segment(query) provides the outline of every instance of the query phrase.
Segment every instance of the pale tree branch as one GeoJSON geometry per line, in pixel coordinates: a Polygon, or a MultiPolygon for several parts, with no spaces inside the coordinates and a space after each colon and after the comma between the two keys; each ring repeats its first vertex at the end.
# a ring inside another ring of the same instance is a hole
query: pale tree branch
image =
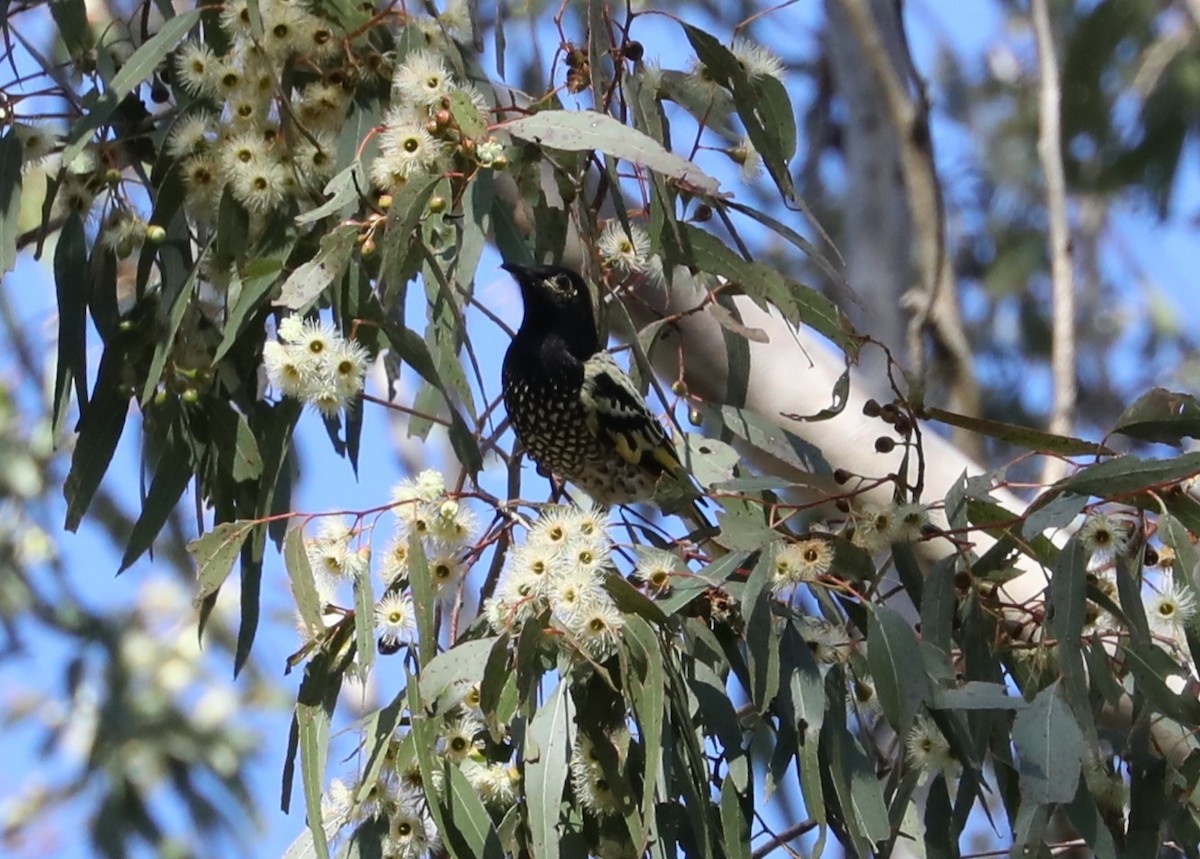
{"type": "MultiPolygon", "coordinates": [[[[910,368],[919,379],[927,378],[926,339],[948,386],[947,404],[952,410],[973,415],[980,412],[980,396],[973,369],[973,356],[962,323],[957,301],[957,286],[946,241],[944,203],[936,171],[928,124],[928,105],[912,67],[897,4],[881,0],[848,0],[830,5],[832,26],[840,18],[851,29],[862,50],[863,60],[876,79],[888,121],[893,125],[899,149],[899,161],[913,226],[916,273],[915,283],[901,302],[910,315],[906,338],[910,368]],[[894,62],[883,28],[883,21],[890,22],[895,30],[900,58],[894,62]]],[[[977,450],[978,439],[956,432],[956,442],[965,450],[977,450]]]]}
{"type": "MultiPolygon", "coordinates": [[[[1061,157],[1061,127],[1060,120],[1061,90],[1055,44],[1046,0],[1032,0],[1031,9],[1039,62],[1039,135],[1037,148],[1043,172],[1049,226],[1052,296],[1052,356],[1053,399],[1048,427],[1052,433],[1067,434],[1072,431],[1077,395],[1075,364],[1075,296],[1072,255],[1067,209],[1066,185],[1061,157]]],[[[1066,474],[1066,462],[1058,458],[1046,458],[1042,476],[1044,482],[1053,482],[1066,474]]]]}

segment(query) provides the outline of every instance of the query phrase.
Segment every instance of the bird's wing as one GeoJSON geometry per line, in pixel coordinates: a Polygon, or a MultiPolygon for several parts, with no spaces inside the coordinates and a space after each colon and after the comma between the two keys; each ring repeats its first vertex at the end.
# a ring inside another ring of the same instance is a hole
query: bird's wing
{"type": "Polygon", "coordinates": [[[601,351],[584,363],[584,380],[580,395],[587,417],[588,428],[598,437],[608,439],[622,458],[655,474],[667,473],[677,477],[682,473],[683,467],[670,439],[629,377],[608,353],[601,351]]]}

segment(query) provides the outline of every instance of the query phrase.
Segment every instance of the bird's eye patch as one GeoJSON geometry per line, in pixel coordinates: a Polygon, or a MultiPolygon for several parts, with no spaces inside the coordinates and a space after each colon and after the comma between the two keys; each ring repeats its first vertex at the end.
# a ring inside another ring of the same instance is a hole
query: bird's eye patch
{"type": "Polygon", "coordinates": [[[573,291],[573,285],[570,278],[565,274],[558,274],[553,279],[553,284],[557,291],[570,295],[573,291]]]}

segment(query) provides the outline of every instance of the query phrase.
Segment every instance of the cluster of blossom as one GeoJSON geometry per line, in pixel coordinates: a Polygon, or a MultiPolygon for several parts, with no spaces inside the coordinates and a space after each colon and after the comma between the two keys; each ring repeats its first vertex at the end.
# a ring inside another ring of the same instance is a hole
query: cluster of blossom
{"type": "Polygon", "coordinates": [[[961,774],[962,766],[942,732],[931,718],[922,714],[913,723],[905,741],[905,745],[908,761],[915,769],[932,777],[942,775],[947,779],[956,778],[961,774]]]}
{"type": "Polygon", "coordinates": [[[527,621],[537,619],[548,611],[551,623],[592,659],[602,660],[613,654],[623,623],[623,618],[602,584],[611,567],[611,542],[606,530],[607,513],[600,508],[551,505],[544,508],[540,517],[531,527],[525,543],[511,551],[495,595],[484,604],[483,612],[493,630],[515,632],[527,621]]]}
{"type": "MultiPolygon", "coordinates": [[[[386,820],[387,833],[382,842],[382,856],[397,859],[412,859],[438,853],[441,838],[429,809],[424,781],[407,732],[399,731],[390,741],[383,768],[370,784],[355,779],[348,784],[340,779],[333,780],[323,802],[323,821],[335,832],[342,832],[372,820],[386,820]]],[[[431,774],[433,794],[441,795],[444,789],[443,760],[457,766],[484,805],[500,816],[516,803],[520,781],[519,771],[509,762],[490,762],[483,753],[481,739],[486,730],[478,706],[479,694],[477,686],[442,719],[434,752],[439,759],[431,774]]]]}
{"type": "Polygon", "coordinates": [[[868,507],[852,521],[852,530],[847,535],[857,545],[872,553],[880,551],[893,544],[914,542],[921,538],[930,521],[928,509],[919,503],[897,503],[884,507],[868,507]]]}
{"type": "MultiPolygon", "coordinates": [[[[447,496],[444,478],[440,472],[431,469],[398,483],[391,494],[398,523],[377,569],[383,585],[382,594],[374,606],[374,622],[381,648],[389,650],[411,640],[416,627],[413,599],[408,587],[410,535],[417,535],[427,560],[428,568],[440,594],[446,594],[459,580],[463,572],[463,549],[474,540],[478,527],[477,517],[468,506],[447,496]]],[[[306,557],[313,572],[318,595],[323,604],[338,604],[340,587],[366,577],[373,567],[370,542],[355,539],[361,536],[340,517],[322,517],[315,536],[305,540],[306,557]]]]}
{"type": "Polygon", "coordinates": [[[315,407],[325,416],[333,416],[352,404],[363,388],[368,364],[368,353],[361,345],[342,336],[332,324],[315,319],[305,319],[292,314],[280,321],[277,340],[269,340],[264,344],[263,360],[269,383],[284,395],[298,399],[315,407]]]}
{"type": "Polygon", "coordinates": [[[280,75],[286,59],[301,56],[310,68],[331,67],[342,59],[343,40],[330,24],[294,0],[270,0],[258,3],[264,29],[260,39],[252,36],[250,8],[245,0],[234,0],[221,6],[220,25],[231,47],[219,56],[204,41],[184,41],[174,57],[179,85],[198,100],[196,105],[181,116],[168,135],[167,152],[180,161],[189,214],[201,221],[213,220],[225,189],[254,216],[263,216],[321,187],[336,170],[336,132],[344,121],[353,93],[339,84],[317,78],[296,90],[285,110],[281,105],[280,75]],[[303,130],[283,135],[280,121],[282,113],[295,118],[303,130]]]}
{"type": "MultiPolygon", "coordinates": [[[[1152,634],[1176,654],[1191,663],[1186,639],[1187,629],[1197,623],[1197,600],[1193,590],[1177,580],[1173,570],[1175,555],[1171,547],[1163,546],[1157,550],[1156,568],[1160,579],[1143,596],[1145,614],[1152,634]]],[[[1088,567],[1091,583],[1114,602],[1119,602],[1116,561],[1128,555],[1134,546],[1134,519],[1097,511],[1086,518],[1076,536],[1088,557],[1088,567]]],[[[1117,629],[1119,621],[1104,609],[1094,609],[1089,613],[1087,631],[1104,633],[1117,629]]]]}
{"type": "Polygon", "coordinates": [[[372,183],[382,191],[391,192],[404,185],[411,176],[437,174],[445,171],[453,151],[472,152],[477,162],[484,167],[503,167],[503,146],[491,137],[478,141],[464,139],[461,129],[451,127],[449,107],[455,93],[462,93],[479,114],[486,115],[490,108],[484,96],[473,85],[458,83],[440,53],[433,49],[421,49],[410,53],[396,69],[392,79],[391,104],[378,137],[380,154],[371,164],[372,183]]]}
{"type": "MultiPolygon", "coordinates": [[[[892,544],[912,542],[922,537],[930,522],[928,509],[919,503],[899,503],[884,507],[868,507],[848,521],[838,532],[855,544],[872,553],[882,551],[892,544]]],[[[771,591],[778,596],[792,592],[796,586],[815,582],[830,571],[835,559],[835,547],[821,526],[813,526],[813,532],[799,540],[782,542],[777,549],[770,582],[771,591]]]]}
{"type": "Polygon", "coordinates": [[[316,536],[305,540],[305,550],[319,596],[323,603],[337,603],[337,593],[343,584],[351,583],[369,574],[371,557],[370,544],[364,541],[355,546],[356,531],[340,517],[328,516],[321,519],[316,536]]]}
{"type": "MultiPolygon", "coordinates": [[[[582,731],[577,731],[569,764],[570,780],[575,797],[583,809],[597,817],[606,817],[619,813],[619,803],[609,777],[605,772],[595,742],[582,731]]],[[[630,741],[630,731],[623,725],[604,734],[603,741],[611,745],[618,768],[623,766],[627,758],[630,741]]]]}
{"type": "Polygon", "coordinates": [[[629,224],[627,229],[615,218],[608,223],[597,241],[596,246],[602,265],[618,274],[627,276],[640,275],[655,283],[662,282],[664,275],[661,258],[650,251],[650,239],[646,230],[635,224],[629,224]]]}
{"type": "Polygon", "coordinates": [[[475,538],[478,528],[477,516],[465,503],[447,496],[444,478],[439,471],[428,469],[395,485],[391,498],[397,523],[380,565],[380,574],[386,592],[376,607],[376,627],[383,645],[391,646],[411,638],[413,619],[411,596],[400,588],[409,578],[411,537],[416,536],[424,554],[429,572],[439,596],[449,594],[458,583],[464,571],[464,550],[475,538]]]}
{"type": "Polygon", "coordinates": [[[825,537],[813,535],[794,542],[785,542],[777,548],[771,573],[770,586],[773,593],[778,596],[793,590],[797,585],[808,584],[816,581],[830,570],[833,564],[835,553],[834,544],[825,537]]]}
{"type": "MultiPolygon", "coordinates": [[[[694,57],[689,72],[676,78],[685,103],[689,103],[711,121],[729,112],[730,93],[714,79],[705,65],[694,57]]],[[[728,48],[750,80],[769,78],[784,82],[785,65],[775,54],[765,47],[744,36],[738,36],[728,48]]],[[[718,150],[739,166],[742,180],[748,182],[754,179],[761,173],[763,159],[748,137],[743,136],[736,145],[718,150]]],[[[643,88],[660,98],[669,94],[661,67],[654,62],[641,63],[638,73],[643,88]]]]}

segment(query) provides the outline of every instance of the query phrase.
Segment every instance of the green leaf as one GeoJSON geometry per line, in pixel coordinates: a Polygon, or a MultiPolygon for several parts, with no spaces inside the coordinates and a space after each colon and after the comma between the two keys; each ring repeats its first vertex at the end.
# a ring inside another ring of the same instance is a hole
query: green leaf
{"type": "Polygon", "coordinates": [[[347,266],[356,244],[358,229],[354,224],[343,224],[322,236],[320,249],[314,257],[296,268],[282,285],[279,297],[272,302],[273,306],[282,307],[298,311],[304,310],[314,301],[336,280],[341,277],[347,266]]]}
{"type": "Polygon", "coordinates": [[[310,636],[316,636],[324,631],[322,600],[316,586],[315,581],[304,542],[302,526],[296,526],[289,530],[285,538],[283,555],[294,601],[300,616],[310,636]]]}
{"type": "Polygon", "coordinates": [[[666,679],[661,643],[648,623],[640,617],[634,616],[625,620],[624,639],[638,658],[640,670],[634,672],[631,678],[631,704],[638,727],[638,733],[644,745],[645,765],[642,775],[641,817],[643,828],[636,841],[643,844],[649,836],[654,816],[656,783],[663,764],[663,727],[666,703],[664,686],[666,679]]]}
{"type": "Polygon", "coordinates": [[[1006,687],[1002,684],[979,681],[969,681],[954,689],[935,689],[931,705],[934,709],[965,710],[1022,710],[1028,706],[1028,701],[1018,696],[1010,695],[1006,687]]]}
{"type": "MultiPolygon", "coordinates": [[[[207,247],[201,254],[178,289],[170,295],[171,281],[165,276],[162,299],[169,304],[166,324],[160,332],[143,388],[141,400],[143,404],[151,401],[169,356],[174,346],[175,338],[190,302],[200,273],[204,268],[207,247]]],[[[159,250],[164,259],[163,268],[168,271],[178,268],[179,252],[176,248],[164,247],[159,250]],[[168,264],[167,259],[173,260],[177,265],[168,264]]]]}
{"type": "Polygon", "coordinates": [[[727,553],[693,576],[680,575],[672,578],[671,592],[667,596],[655,602],[668,615],[673,614],[688,604],[699,594],[713,587],[719,586],[740,569],[751,553],[747,549],[727,553]]]}
{"type": "Polygon", "coordinates": [[[1189,679],[1187,671],[1181,667],[1161,648],[1156,645],[1138,644],[1127,646],[1124,652],[1125,664],[1134,675],[1137,690],[1146,696],[1159,711],[1186,726],[1200,726],[1200,703],[1194,695],[1173,692],[1168,684],[1168,678],[1173,678],[1182,690],[1189,679]]]}
{"type": "Polygon", "coordinates": [[[435,586],[433,582],[422,542],[414,529],[409,535],[409,582],[412,593],[417,622],[419,661],[422,666],[428,665],[435,656],[437,645],[434,613],[435,601],[435,586]]]}
{"type": "Polygon", "coordinates": [[[1060,684],[1056,682],[1040,691],[1028,707],[1018,712],[1012,729],[1012,738],[1017,750],[1022,798],[1025,802],[1037,805],[1069,802],[1074,798],[1080,775],[1081,761],[1086,750],[1080,728],[1062,693],[1060,684]]]}
{"type": "Polygon", "coordinates": [[[186,34],[200,19],[201,10],[193,9],[180,14],[165,23],[160,31],[138,48],[128,59],[92,108],[78,119],[66,138],[70,142],[60,158],[63,164],[70,164],[83,149],[91,137],[91,132],[103,125],[125,97],[150,76],[166,55],[180,43],[186,34]]]}
{"type": "Polygon", "coordinates": [[[1129,406],[1118,419],[1112,431],[1142,440],[1179,446],[1184,438],[1200,438],[1200,402],[1193,396],[1160,388],[1154,388],[1129,406]]]}
{"type": "Polygon", "coordinates": [[[212,359],[214,364],[227,354],[245,328],[247,323],[262,306],[264,297],[270,292],[277,282],[284,263],[280,256],[250,260],[238,275],[240,279],[240,289],[226,319],[221,341],[212,359]]]}
{"type": "Polygon", "coordinates": [[[429,713],[444,713],[461,701],[470,687],[482,683],[489,657],[498,639],[493,637],[460,642],[450,649],[437,655],[422,668],[419,679],[421,697],[429,713]]]}
{"type": "Polygon", "coordinates": [[[668,617],[661,607],[630,584],[625,578],[615,571],[611,571],[603,578],[602,585],[617,607],[623,614],[640,616],[651,622],[661,625],[667,623],[668,617]]]}
{"type": "Polygon", "coordinates": [[[840,348],[851,353],[859,347],[851,324],[831,300],[812,288],[784,276],[769,265],[743,259],[715,236],[691,224],[680,224],[680,248],[673,248],[668,260],[683,263],[693,270],[724,277],[758,302],[768,302],[778,308],[789,321],[803,323],[829,338],[840,348]]]}
{"type": "Polygon", "coordinates": [[[1044,833],[1049,819],[1050,807],[1031,801],[1022,801],[1013,830],[1013,843],[1010,856],[1038,855],[1038,848],[1042,843],[1044,833]]]}
{"type": "Polygon", "coordinates": [[[1086,468],[1069,477],[1058,485],[1063,491],[1083,495],[1111,498],[1175,483],[1200,473],[1200,451],[1165,460],[1146,460],[1130,455],[1120,456],[1086,468]]]}
{"type": "Polygon", "coordinates": [[[769,589],[778,543],[772,542],[764,548],[745,586],[742,601],[743,616],[747,618],[746,639],[751,675],[751,697],[760,713],[765,713],[778,692],[780,680],[779,661],[779,638],[774,629],[771,606],[774,601],[769,589]]]}
{"type": "Polygon", "coordinates": [[[171,515],[194,474],[190,441],[177,426],[173,426],[167,434],[166,443],[159,457],[155,473],[138,518],[130,533],[118,572],[122,572],[130,566],[148,549],[171,515]]]}
{"type": "Polygon", "coordinates": [[[946,654],[950,654],[953,642],[953,622],[957,607],[957,601],[954,584],[956,559],[953,555],[934,565],[924,583],[920,604],[921,630],[922,641],[938,649],[946,654]]]}
{"type": "Polygon", "coordinates": [[[365,681],[375,658],[375,624],[374,609],[375,601],[369,566],[354,575],[353,587],[355,635],[358,654],[356,664],[360,679],[365,681]]]}
{"type": "Polygon", "coordinates": [[[63,492],[67,505],[64,529],[74,532],[82,520],[109,466],[122,433],[128,413],[128,396],[122,391],[125,356],[124,348],[117,343],[107,345],[101,360],[91,398],[85,405],[81,404],[81,417],[70,469],[64,483],[63,492]]]}
{"type": "Polygon", "coordinates": [[[667,150],[654,139],[606,114],[590,111],[546,110],[505,124],[501,127],[515,137],[563,151],[581,151],[596,150],[675,178],[703,193],[717,194],[720,184],[687,159],[667,150]]]}
{"type": "Polygon", "coordinates": [[[742,810],[740,797],[731,777],[727,776],[722,783],[720,801],[720,813],[724,837],[725,856],[729,859],[751,859],[749,826],[742,810]]]}
{"type": "Polygon", "coordinates": [[[454,120],[465,138],[478,139],[487,135],[488,129],[487,123],[474,104],[466,91],[457,88],[450,94],[449,109],[454,120]]]}
{"type": "Polygon", "coordinates": [[[733,95],[732,103],[754,148],[760,153],[767,170],[786,199],[793,199],[795,192],[789,169],[789,163],[795,152],[797,134],[793,107],[782,82],[770,76],[750,77],[730,50],[708,33],[684,23],[684,29],[690,43],[713,81],[729,90],[733,95]]]}
{"type": "Polygon", "coordinates": [[[423,338],[410,329],[392,324],[384,324],[383,331],[390,345],[399,357],[427,381],[441,392],[449,412],[451,424],[448,435],[451,446],[460,463],[468,473],[477,473],[482,467],[482,454],[477,440],[457,409],[451,404],[446,390],[428,347],[423,338]]]}
{"type": "Polygon", "coordinates": [[[781,645],[781,656],[790,668],[788,689],[797,739],[796,755],[801,789],[806,807],[818,823],[825,825],[825,799],[819,748],[819,740],[826,710],[826,694],[824,680],[811,650],[793,622],[786,627],[781,645]]]}
{"type": "Polygon", "coordinates": [[[243,482],[257,479],[262,473],[264,464],[255,435],[245,415],[228,404],[221,403],[215,408],[212,415],[213,442],[216,446],[221,472],[230,476],[234,482],[243,482]]]}
{"type": "Polygon", "coordinates": [[[197,598],[201,600],[216,593],[230,573],[246,539],[259,523],[251,520],[240,520],[218,524],[210,531],[188,543],[187,550],[195,559],[198,569],[199,588],[197,598]]]}
{"type": "MultiPolygon", "coordinates": [[[[793,469],[794,473],[788,475],[790,481],[803,481],[806,475],[832,474],[832,469],[818,448],[784,429],[756,412],[727,405],[716,409],[708,407],[704,410],[716,416],[721,426],[730,433],[772,456],[793,469]]],[[[785,482],[776,478],[773,485],[778,486],[785,482]]],[[[813,478],[813,484],[825,484],[817,478],[813,478]]]]}
{"type": "Polygon", "coordinates": [[[932,685],[926,672],[916,637],[911,625],[893,609],[879,605],[868,615],[868,662],[884,711],[893,727],[901,737],[906,735],[916,715],[933,697],[932,685]]]}
{"type": "Polygon", "coordinates": [[[504,852],[497,832],[486,809],[459,766],[448,766],[449,786],[442,812],[443,836],[452,847],[452,852],[462,859],[504,859],[504,852]],[[458,846],[457,841],[465,842],[458,846]]]}
{"type": "Polygon", "coordinates": [[[1086,496],[1058,494],[1056,490],[1050,490],[1047,494],[1051,500],[1043,504],[1038,500],[1031,505],[1021,526],[1021,535],[1027,540],[1044,534],[1053,529],[1058,529],[1070,524],[1089,502],[1086,496]]]}
{"type": "Polygon", "coordinates": [[[95,40],[89,24],[87,9],[84,0],[52,0],[48,5],[65,47],[72,58],[77,58],[95,46],[95,40]]]}
{"type": "Polygon", "coordinates": [[[1087,672],[1084,663],[1081,637],[1086,620],[1088,577],[1088,556],[1077,536],[1073,536],[1062,550],[1056,561],[1049,588],[1049,603],[1051,610],[1048,626],[1049,633],[1057,640],[1057,651],[1063,676],[1064,690],[1080,724],[1089,739],[1095,739],[1095,732],[1089,700],[1087,672]]]}
{"type": "Polygon", "coordinates": [[[23,177],[22,168],[23,146],[10,127],[0,139],[0,277],[12,270],[16,262],[20,221],[23,177]]]}
{"type": "Polygon", "coordinates": [[[963,415],[932,407],[925,407],[924,417],[1030,450],[1067,456],[1110,456],[1115,452],[1099,443],[1037,430],[1015,424],[963,415]]]}
{"type": "Polygon", "coordinates": [[[59,423],[69,401],[69,389],[73,386],[81,408],[86,401],[87,363],[86,359],[87,343],[86,325],[87,319],[87,300],[90,290],[90,279],[87,252],[87,243],[81,218],[73,212],[67,218],[61,230],[54,257],[54,271],[59,317],[55,388],[53,401],[60,413],[55,415],[55,424],[59,423]]]}
{"type": "Polygon", "coordinates": [[[1093,855],[1099,859],[1117,859],[1118,852],[1112,836],[1085,782],[1081,780],[1074,799],[1064,807],[1068,818],[1073,826],[1093,850],[1093,855]]]}
{"type": "Polygon", "coordinates": [[[357,203],[361,195],[361,190],[370,184],[362,177],[364,173],[362,163],[357,160],[331,178],[322,192],[331,196],[327,201],[315,208],[297,215],[294,220],[299,227],[338,213],[344,208],[357,203]]]}
{"type": "Polygon", "coordinates": [[[298,705],[296,713],[299,730],[299,748],[303,788],[307,818],[317,857],[328,858],[328,844],[325,837],[321,806],[326,761],[328,750],[330,717],[322,706],[298,705]]]}
{"type": "Polygon", "coordinates": [[[826,713],[820,736],[820,746],[827,776],[833,786],[847,833],[861,855],[873,855],[872,843],[886,839],[890,833],[890,825],[880,783],[866,754],[846,725],[845,687],[840,667],[826,674],[826,713]]]}
{"type": "Polygon", "coordinates": [[[526,734],[523,757],[526,806],[532,855],[541,859],[557,859],[559,852],[558,818],[568,771],[571,748],[569,730],[574,721],[574,705],[565,682],[561,682],[549,696],[530,723],[526,734]]]}

